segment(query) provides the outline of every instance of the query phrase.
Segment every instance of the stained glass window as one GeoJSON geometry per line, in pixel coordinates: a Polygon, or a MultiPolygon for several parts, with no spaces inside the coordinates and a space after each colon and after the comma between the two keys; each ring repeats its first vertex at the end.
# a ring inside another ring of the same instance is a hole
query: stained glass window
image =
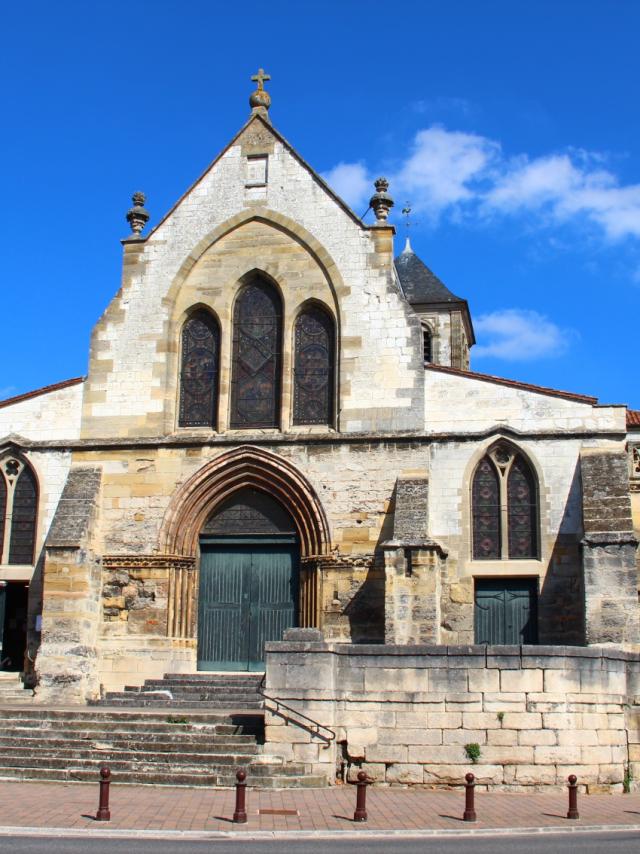
{"type": "Polygon", "coordinates": [[[231,408],[231,428],[279,427],[281,362],[282,310],[279,296],[273,287],[264,281],[256,280],[243,287],[236,301],[233,322],[233,350],[231,408]]]}
{"type": "Polygon", "coordinates": [[[516,456],[509,470],[507,487],[508,497],[508,524],[509,558],[531,558],[537,556],[536,532],[537,524],[537,508],[536,493],[532,475],[528,465],[521,456],[516,456]]]}
{"type": "Polygon", "coordinates": [[[329,424],[333,423],[334,391],[334,331],[333,322],[328,313],[318,306],[313,305],[304,309],[297,319],[295,326],[294,399],[294,413],[293,422],[298,425],[329,424]]]}
{"type": "Polygon", "coordinates": [[[19,476],[14,489],[13,500],[12,519],[10,537],[9,564],[31,564],[34,558],[37,506],[37,487],[34,475],[29,467],[25,466],[19,476]]]}
{"type": "Polygon", "coordinates": [[[498,444],[481,461],[475,472],[472,489],[473,543],[473,559],[525,559],[538,557],[538,503],[536,481],[530,466],[525,459],[507,444],[498,444]]]}
{"type": "Polygon", "coordinates": [[[214,319],[206,311],[198,311],[189,318],[184,325],[182,333],[180,389],[179,426],[186,427],[209,426],[215,430],[218,390],[219,356],[219,329],[214,319]]]}
{"type": "Polygon", "coordinates": [[[496,469],[489,457],[485,457],[480,463],[474,476],[472,490],[473,540],[473,559],[496,559],[501,557],[501,525],[500,486],[496,469]]]}

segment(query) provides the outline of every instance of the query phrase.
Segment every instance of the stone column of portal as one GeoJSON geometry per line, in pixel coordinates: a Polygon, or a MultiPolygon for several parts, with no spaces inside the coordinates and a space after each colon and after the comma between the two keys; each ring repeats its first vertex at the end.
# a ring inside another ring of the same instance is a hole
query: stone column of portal
{"type": "Polygon", "coordinates": [[[584,538],[582,542],[582,559],[584,578],[585,635],[588,644],[635,644],[640,642],[640,616],[638,604],[638,576],[636,562],[637,541],[634,535],[628,486],[628,462],[625,454],[588,450],[581,453],[581,462],[584,538]]]}
{"type": "Polygon", "coordinates": [[[441,569],[447,554],[439,544],[429,538],[427,534],[428,506],[428,480],[424,478],[398,479],[395,492],[394,534],[392,539],[382,544],[385,555],[385,644],[435,644],[439,642],[439,633],[441,606],[441,569]]]}

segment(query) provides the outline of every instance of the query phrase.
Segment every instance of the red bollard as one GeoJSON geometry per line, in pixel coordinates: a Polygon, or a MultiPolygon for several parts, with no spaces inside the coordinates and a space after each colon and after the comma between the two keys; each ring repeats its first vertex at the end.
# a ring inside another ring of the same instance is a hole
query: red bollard
{"type": "Polygon", "coordinates": [[[356,807],[353,818],[354,822],[366,822],[368,817],[366,807],[366,790],[368,783],[367,775],[364,771],[360,771],[357,776],[357,792],[356,807]]]}
{"type": "Polygon", "coordinates": [[[470,822],[475,822],[477,819],[474,800],[475,780],[474,774],[469,772],[465,776],[465,808],[463,816],[463,821],[470,822]]]}
{"type": "Polygon", "coordinates": [[[233,816],[233,823],[247,823],[246,800],[246,772],[243,770],[239,770],[236,774],[237,783],[236,784],[236,799],[235,810],[233,816]]]}
{"type": "Polygon", "coordinates": [[[111,817],[109,806],[109,789],[111,781],[111,773],[109,768],[105,766],[100,769],[100,776],[99,807],[95,817],[97,821],[109,821],[111,817]]]}
{"type": "Polygon", "coordinates": [[[577,794],[578,790],[577,783],[577,777],[573,774],[568,777],[569,799],[569,806],[567,814],[567,819],[579,819],[579,815],[577,801],[577,794]]]}

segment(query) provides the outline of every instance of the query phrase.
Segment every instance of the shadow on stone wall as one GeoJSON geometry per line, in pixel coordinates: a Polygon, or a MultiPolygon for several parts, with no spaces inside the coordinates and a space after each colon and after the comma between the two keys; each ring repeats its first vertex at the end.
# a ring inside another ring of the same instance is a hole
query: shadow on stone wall
{"type": "Polygon", "coordinates": [[[538,610],[539,644],[585,645],[584,587],[581,558],[582,520],[580,511],[582,487],[579,469],[576,465],[558,534],[551,555],[548,568],[539,593],[538,610]]]}

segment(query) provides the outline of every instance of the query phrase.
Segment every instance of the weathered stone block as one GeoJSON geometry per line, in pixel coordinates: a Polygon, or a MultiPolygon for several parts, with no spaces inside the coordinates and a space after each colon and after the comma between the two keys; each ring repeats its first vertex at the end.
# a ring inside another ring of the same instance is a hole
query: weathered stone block
{"type": "Polygon", "coordinates": [[[522,670],[508,670],[500,674],[500,690],[503,692],[539,692],[543,690],[543,670],[538,670],[524,669],[522,670]]]}

